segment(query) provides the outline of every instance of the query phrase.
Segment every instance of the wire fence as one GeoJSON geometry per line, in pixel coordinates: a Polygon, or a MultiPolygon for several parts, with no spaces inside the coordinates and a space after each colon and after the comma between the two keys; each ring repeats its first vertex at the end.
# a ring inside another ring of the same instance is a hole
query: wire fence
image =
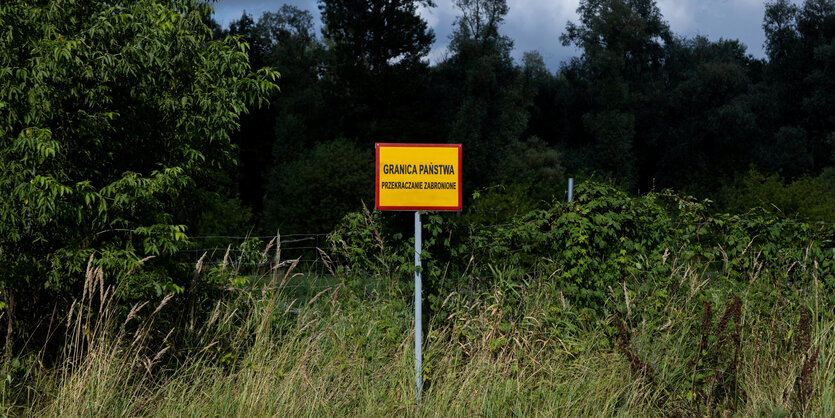
{"type": "Polygon", "coordinates": [[[190,237],[194,247],[182,251],[189,257],[184,263],[196,266],[199,260],[203,266],[216,267],[225,264],[228,268],[241,274],[256,274],[266,272],[280,267],[281,263],[294,259],[296,263],[295,271],[322,276],[330,274],[321,253],[328,250],[327,234],[286,234],[288,235],[258,236],[237,236],[221,235],[199,236],[190,237]]]}
{"type": "MultiPolygon", "coordinates": [[[[190,237],[194,246],[184,251],[183,263],[195,267],[199,260],[204,267],[216,267],[224,265],[236,274],[252,276],[264,275],[277,269],[286,268],[288,260],[294,260],[295,264],[294,272],[302,273],[286,283],[283,287],[289,289],[306,289],[310,291],[317,291],[338,285],[341,281],[333,275],[335,267],[328,255],[331,247],[327,234],[316,233],[312,234],[296,234],[268,235],[210,235],[190,237]]],[[[789,220],[783,224],[829,227],[834,226],[835,222],[808,222],[800,220],[789,220]]],[[[720,274],[724,260],[706,261],[712,274],[720,274]]],[[[512,226],[514,223],[500,223],[481,226],[475,229],[483,231],[512,226]]],[[[351,273],[364,275],[372,282],[378,282],[374,279],[377,272],[347,271],[351,273]]],[[[548,272],[538,270],[524,273],[526,275],[543,274],[548,272]]],[[[785,248],[781,251],[802,251],[806,248],[785,248]]],[[[826,247],[823,251],[830,252],[835,258],[835,248],[826,247]]],[[[490,279],[490,274],[478,276],[482,279],[490,279]]]]}
{"type": "MultiPolygon", "coordinates": [[[[246,270],[267,270],[276,264],[286,260],[298,260],[296,270],[321,275],[331,275],[322,256],[330,250],[331,246],[327,238],[329,234],[318,233],[300,234],[260,235],[247,235],[243,236],[225,235],[206,235],[189,237],[195,246],[182,251],[188,255],[189,261],[183,263],[194,265],[203,257],[203,266],[219,266],[226,262],[230,267],[246,270]],[[280,248],[280,260],[275,260],[274,256],[280,248]],[[271,249],[265,250],[272,242],[271,249]],[[260,257],[254,258],[255,253],[260,257]]],[[[486,230],[513,225],[509,223],[480,226],[477,230],[486,230]]]]}

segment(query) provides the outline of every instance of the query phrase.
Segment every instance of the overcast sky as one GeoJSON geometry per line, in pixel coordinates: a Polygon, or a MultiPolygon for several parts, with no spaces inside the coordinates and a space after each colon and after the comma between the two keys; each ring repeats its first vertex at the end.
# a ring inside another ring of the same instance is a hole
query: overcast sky
{"type": "MultiPolygon", "coordinates": [[[[765,0],[656,0],[661,12],[675,34],[688,36],[705,35],[711,40],[726,39],[737,39],[747,46],[748,52],[756,57],[764,57],[763,46],[764,38],[762,24],[765,0]]],[[[556,70],[562,62],[580,54],[574,47],[562,47],[558,37],[564,30],[566,22],[579,20],[576,11],[580,0],[508,0],[510,10],[502,29],[515,42],[514,57],[518,59],[526,51],[536,50],[540,52],[551,70],[556,70]]],[[[319,14],[316,0],[219,0],[213,4],[216,13],[215,18],[224,28],[232,21],[238,19],[244,10],[256,19],[264,12],[277,10],[283,4],[292,4],[302,9],[311,10],[318,24],[319,14]]],[[[421,14],[435,32],[436,38],[430,57],[433,62],[444,56],[457,12],[451,0],[436,0],[437,8],[421,10],[421,14]]],[[[795,4],[801,4],[802,0],[792,0],[795,4]]]]}

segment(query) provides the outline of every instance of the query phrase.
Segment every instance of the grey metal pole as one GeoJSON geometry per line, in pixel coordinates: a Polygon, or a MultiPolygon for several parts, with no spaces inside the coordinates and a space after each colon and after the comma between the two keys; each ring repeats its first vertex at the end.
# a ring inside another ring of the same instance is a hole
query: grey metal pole
{"type": "Polygon", "coordinates": [[[415,210],[415,265],[416,269],[415,274],[415,359],[416,397],[418,405],[421,401],[422,373],[422,308],[421,303],[422,285],[420,268],[421,264],[420,256],[422,249],[422,240],[421,221],[419,212],[415,210]]]}
{"type": "Polygon", "coordinates": [[[568,181],[568,202],[572,202],[573,200],[573,186],[574,180],[573,178],[569,178],[568,181]]]}

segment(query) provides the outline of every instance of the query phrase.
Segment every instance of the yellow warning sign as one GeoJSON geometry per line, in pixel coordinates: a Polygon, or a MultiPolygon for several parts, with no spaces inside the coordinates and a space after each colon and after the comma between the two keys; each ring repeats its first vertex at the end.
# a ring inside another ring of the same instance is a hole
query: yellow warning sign
{"type": "Polygon", "coordinates": [[[461,173],[462,153],[462,144],[408,144],[376,143],[376,174],[375,201],[377,210],[427,210],[460,211],[462,207],[462,177],[461,173]]]}

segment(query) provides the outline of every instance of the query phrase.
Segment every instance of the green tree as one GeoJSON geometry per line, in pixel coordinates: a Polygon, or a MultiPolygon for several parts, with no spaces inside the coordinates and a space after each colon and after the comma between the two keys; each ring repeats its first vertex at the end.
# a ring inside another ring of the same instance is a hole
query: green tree
{"type": "Polygon", "coordinates": [[[797,32],[796,21],[799,9],[796,5],[786,0],[778,0],[766,4],[763,27],[767,41],[765,45],[765,49],[772,64],[779,64],[784,65],[790,59],[792,54],[799,46],[799,41],[797,32]]]}
{"type": "Polygon", "coordinates": [[[560,144],[567,135],[570,124],[568,118],[578,109],[568,106],[570,86],[565,74],[559,73],[555,74],[549,71],[541,54],[534,51],[524,53],[522,67],[525,90],[532,98],[528,108],[530,119],[522,137],[536,136],[552,146],[560,144]]]}
{"type": "Polygon", "coordinates": [[[565,32],[560,38],[564,46],[574,45],[582,50],[582,57],[571,64],[581,77],[582,88],[590,98],[588,113],[583,115],[582,122],[586,133],[591,139],[591,149],[586,152],[593,160],[592,168],[612,174],[631,185],[639,184],[641,179],[639,163],[645,161],[654,148],[651,136],[644,134],[645,121],[655,116],[641,113],[643,109],[653,109],[649,104],[656,99],[655,94],[664,86],[661,72],[664,62],[664,45],[672,41],[672,35],[654,0],[583,0],[579,7],[580,23],[567,23],[565,32]]]}
{"type": "Polygon", "coordinates": [[[396,61],[414,65],[428,53],[434,38],[426,23],[417,13],[418,6],[435,7],[433,0],[320,0],[323,24],[323,34],[332,44],[332,49],[338,57],[339,65],[357,67],[375,76],[380,76],[396,61]]]}
{"type": "Polygon", "coordinates": [[[419,7],[435,7],[433,0],[319,0],[325,41],[329,48],[326,77],[328,95],[326,105],[332,114],[331,124],[337,128],[334,137],[342,136],[365,141],[404,140],[423,137],[418,127],[427,123],[421,118],[424,101],[426,65],[422,60],[429,51],[435,36],[417,12],[419,7]]]}
{"type": "Polygon", "coordinates": [[[468,46],[477,49],[493,51],[499,51],[509,53],[513,44],[509,37],[500,33],[500,28],[509,10],[506,0],[456,0],[455,5],[461,13],[456,22],[457,29],[453,35],[451,48],[459,53],[468,46]]]}
{"type": "MultiPolygon", "coordinates": [[[[119,284],[149,256],[145,269],[152,270],[187,243],[185,207],[200,207],[201,202],[183,200],[190,189],[200,184],[232,155],[229,133],[238,127],[239,116],[252,105],[263,103],[276,88],[274,71],[250,72],[245,45],[239,38],[211,41],[210,6],[193,0],[143,0],[139,1],[68,1],[2,2],[0,10],[0,130],[0,276],[9,322],[6,344],[11,344],[15,319],[36,317],[43,304],[77,291],[87,259],[105,268],[107,283],[119,284]]],[[[177,278],[162,271],[120,288],[126,296],[178,290],[177,278]]],[[[35,324],[27,319],[18,324],[35,324]]]]}
{"type": "Polygon", "coordinates": [[[605,84],[600,86],[599,98],[605,105],[616,106],[637,98],[630,97],[629,93],[646,93],[659,76],[659,70],[663,64],[664,52],[664,44],[672,41],[672,34],[654,0],[584,0],[579,5],[580,24],[568,22],[565,33],[559,37],[565,46],[573,44],[583,51],[582,57],[588,67],[590,76],[605,84]]]}
{"type": "Polygon", "coordinates": [[[506,182],[511,183],[523,173],[513,171],[510,167],[518,166],[510,161],[514,152],[520,148],[520,138],[526,128],[529,117],[527,109],[531,101],[531,94],[527,91],[523,73],[515,66],[510,55],[513,45],[512,41],[499,30],[509,9],[505,0],[461,0],[454,3],[460,11],[451,39],[450,48],[452,55],[438,66],[436,73],[440,86],[446,105],[439,107],[440,111],[447,114],[438,118],[447,120],[449,141],[463,143],[465,150],[464,170],[468,173],[465,177],[465,191],[506,182]]]}
{"type": "Polygon", "coordinates": [[[265,150],[265,157],[272,157],[262,171],[269,173],[273,166],[292,161],[314,146],[316,141],[329,136],[327,120],[329,116],[322,99],[322,84],[320,80],[324,63],[325,48],[315,34],[312,13],[285,4],[276,12],[263,13],[254,30],[256,44],[264,46],[264,60],[268,65],[277,69],[282,75],[282,93],[276,96],[271,106],[274,126],[271,132],[271,149],[265,150]]]}
{"type": "MultiPolygon", "coordinates": [[[[265,13],[259,20],[254,30],[256,43],[268,46],[265,50],[265,62],[274,67],[282,74],[282,93],[275,98],[271,105],[273,129],[270,133],[271,149],[261,155],[270,163],[262,167],[264,190],[263,199],[264,211],[260,229],[273,233],[280,225],[284,231],[296,224],[297,219],[290,219],[291,213],[277,208],[287,206],[282,202],[285,197],[284,177],[278,174],[284,170],[284,166],[296,164],[315,147],[317,142],[334,135],[330,121],[333,115],[324,103],[322,77],[326,50],[314,31],[312,13],[285,4],[276,12],[265,13]]],[[[292,214],[299,217],[299,221],[307,217],[305,211],[292,214]]]]}
{"type": "Polygon", "coordinates": [[[315,34],[312,13],[284,4],[280,9],[273,12],[266,12],[256,21],[246,13],[230,24],[229,33],[243,36],[250,45],[250,61],[254,68],[268,67],[275,68],[282,76],[282,92],[274,97],[269,107],[258,109],[243,116],[241,130],[233,136],[233,140],[238,146],[238,169],[236,175],[242,200],[252,208],[259,227],[265,227],[261,216],[265,202],[269,174],[274,164],[282,163],[294,158],[314,143],[310,138],[320,139],[328,136],[330,126],[324,118],[325,107],[321,97],[321,69],[324,64],[324,47],[315,34]],[[282,156],[277,160],[273,159],[276,154],[282,156]]]}
{"type": "Polygon", "coordinates": [[[282,232],[297,233],[329,232],[346,213],[361,209],[363,200],[369,205],[373,198],[373,149],[364,146],[360,147],[345,139],[338,139],[318,145],[306,152],[297,160],[276,166],[270,177],[270,195],[265,209],[267,218],[275,220],[282,232]]]}
{"type": "MultiPolygon", "coordinates": [[[[835,132],[835,117],[831,111],[835,106],[835,32],[835,0],[805,0],[801,7],[784,0],[778,0],[766,4],[763,27],[766,35],[766,50],[770,59],[766,69],[766,84],[763,90],[763,100],[771,101],[773,109],[763,121],[772,133],[766,140],[766,148],[790,158],[788,162],[791,167],[786,174],[794,176],[804,173],[818,173],[831,162],[828,156],[832,149],[827,138],[835,132]],[[803,156],[799,160],[795,155],[803,156]]],[[[771,171],[782,167],[766,166],[771,171]]]]}
{"type": "Polygon", "coordinates": [[[757,122],[758,102],[755,96],[754,81],[749,74],[755,73],[762,63],[746,55],[745,47],[737,41],[723,40],[712,42],[704,37],[698,36],[692,39],[676,38],[666,45],[664,76],[667,86],[662,101],[657,103],[659,116],[650,132],[657,145],[657,157],[644,164],[652,167],[652,175],[658,187],[673,187],[686,189],[691,193],[703,194],[715,191],[724,180],[732,179],[737,172],[744,171],[755,161],[763,144],[763,131],[757,122]]]}

